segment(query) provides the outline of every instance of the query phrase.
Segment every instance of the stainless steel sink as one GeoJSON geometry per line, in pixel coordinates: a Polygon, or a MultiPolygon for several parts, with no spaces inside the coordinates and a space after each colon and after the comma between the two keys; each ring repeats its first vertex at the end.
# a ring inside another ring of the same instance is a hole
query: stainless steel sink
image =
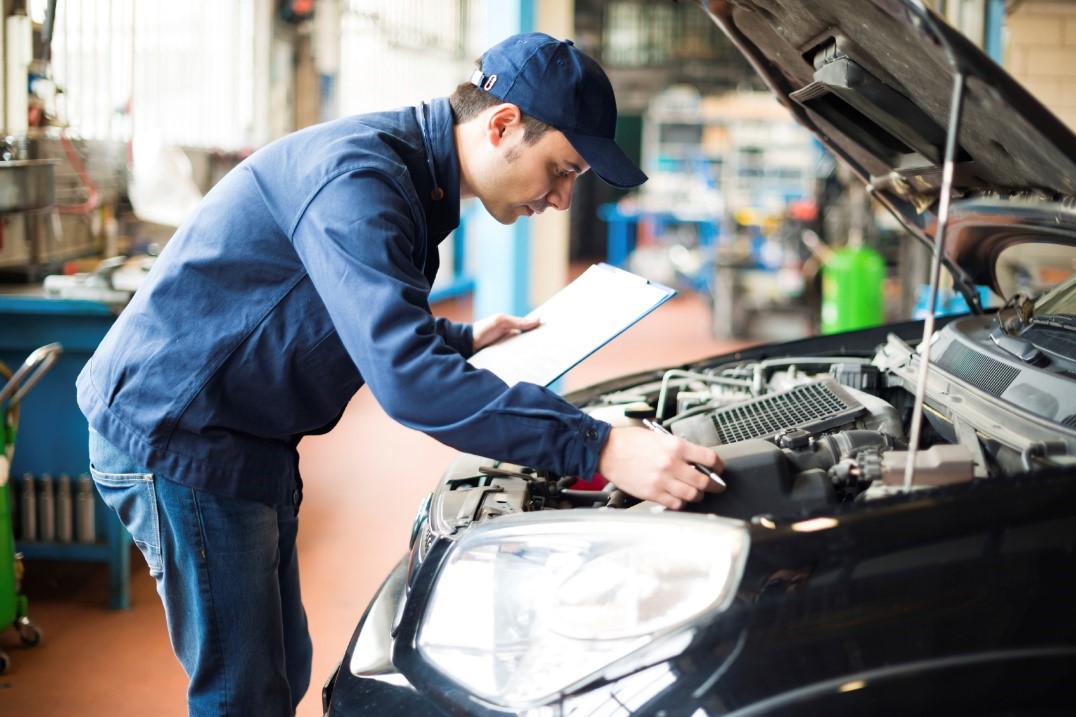
{"type": "Polygon", "coordinates": [[[35,211],[49,208],[53,205],[55,197],[55,167],[60,161],[55,159],[17,159],[0,161],[0,214],[35,211]]]}

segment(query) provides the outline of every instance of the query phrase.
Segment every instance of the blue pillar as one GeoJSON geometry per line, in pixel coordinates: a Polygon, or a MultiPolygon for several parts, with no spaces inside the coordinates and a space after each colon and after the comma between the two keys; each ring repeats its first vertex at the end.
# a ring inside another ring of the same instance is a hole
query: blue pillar
{"type": "Polygon", "coordinates": [[[1003,47],[1002,38],[1005,16],[1005,0],[987,0],[984,46],[986,54],[1001,66],[1003,62],[1003,47]]]}
{"type": "MultiPolygon", "coordinates": [[[[522,315],[529,311],[530,225],[526,218],[522,218],[512,225],[501,225],[489,216],[479,202],[473,202],[466,220],[468,227],[468,241],[472,241],[477,253],[474,299],[474,318],[481,318],[499,312],[522,315]]],[[[483,12],[483,45],[489,47],[517,32],[528,32],[534,30],[535,0],[485,0],[483,12]]]]}

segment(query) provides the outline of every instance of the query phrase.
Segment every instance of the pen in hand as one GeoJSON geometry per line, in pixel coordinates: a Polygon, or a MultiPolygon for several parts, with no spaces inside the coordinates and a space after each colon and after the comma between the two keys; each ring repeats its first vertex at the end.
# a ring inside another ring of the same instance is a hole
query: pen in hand
{"type": "MultiPolygon", "coordinates": [[[[691,462],[692,467],[702,473],[722,487],[727,487],[727,485],[719,475],[710,468],[699,463],[691,462]]],[[[643,418],[643,424],[652,431],[670,436],[674,435],[670,431],[660,424],[655,421],[643,418]]]]}

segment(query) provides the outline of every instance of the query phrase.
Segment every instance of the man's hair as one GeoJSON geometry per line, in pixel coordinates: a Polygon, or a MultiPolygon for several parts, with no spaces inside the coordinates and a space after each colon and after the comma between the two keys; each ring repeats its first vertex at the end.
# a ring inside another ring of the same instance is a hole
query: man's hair
{"type": "MultiPolygon", "coordinates": [[[[502,100],[469,82],[464,82],[459,85],[449,98],[450,105],[455,123],[460,124],[472,120],[488,108],[502,103],[502,100]]],[[[523,140],[525,144],[532,145],[554,127],[521,111],[521,120],[524,130],[523,140]]]]}

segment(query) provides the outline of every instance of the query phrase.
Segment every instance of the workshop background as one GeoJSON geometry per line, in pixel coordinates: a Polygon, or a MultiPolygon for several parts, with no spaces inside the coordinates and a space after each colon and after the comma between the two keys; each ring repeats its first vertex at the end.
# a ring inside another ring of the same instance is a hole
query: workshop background
{"type": "MultiPolygon", "coordinates": [[[[256,148],[296,129],[344,115],[450,94],[485,47],[516,31],[537,30],[572,39],[607,68],[619,100],[618,138],[652,178],[639,192],[614,191],[589,174],[578,181],[572,209],[501,226],[466,202],[461,227],[442,247],[442,268],[432,295],[435,313],[461,321],[499,311],[526,313],[596,261],[607,261],[679,289],[679,295],[565,376],[559,388],[567,390],[616,374],[699,358],[756,342],[831,332],[924,315],[929,256],[896,240],[897,227],[760,86],[754,73],[692,2],[630,0],[154,0],[2,0],[0,159],[0,359],[28,391],[3,393],[1,443],[11,463],[0,460],[0,557],[17,549],[21,567],[0,566],[0,600],[23,600],[33,624],[0,624],[0,715],[183,715],[185,679],[168,645],[163,612],[142,557],[95,496],[86,476],[86,428],[74,403],[74,378],[183,217],[215,182],[256,148]],[[856,294],[838,299],[824,291],[826,274],[835,283],[857,276],[856,294]]],[[[397,561],[416,508],[453,451],[388,420],[367,391],[360,393],[331,434],[304,440],[300,447],[307,491],[299,539],[304,593],[314,644],[314,683],[298,714],[320,715],[319,691],[381,578],[397,561]]],[[[931,3],[1069,124],[1076,128],[1076,2],[1060,0],[939,0],[931,3]]],[[[962,298],[943,295],[939,311],[961,311],[962,298]]]]}

